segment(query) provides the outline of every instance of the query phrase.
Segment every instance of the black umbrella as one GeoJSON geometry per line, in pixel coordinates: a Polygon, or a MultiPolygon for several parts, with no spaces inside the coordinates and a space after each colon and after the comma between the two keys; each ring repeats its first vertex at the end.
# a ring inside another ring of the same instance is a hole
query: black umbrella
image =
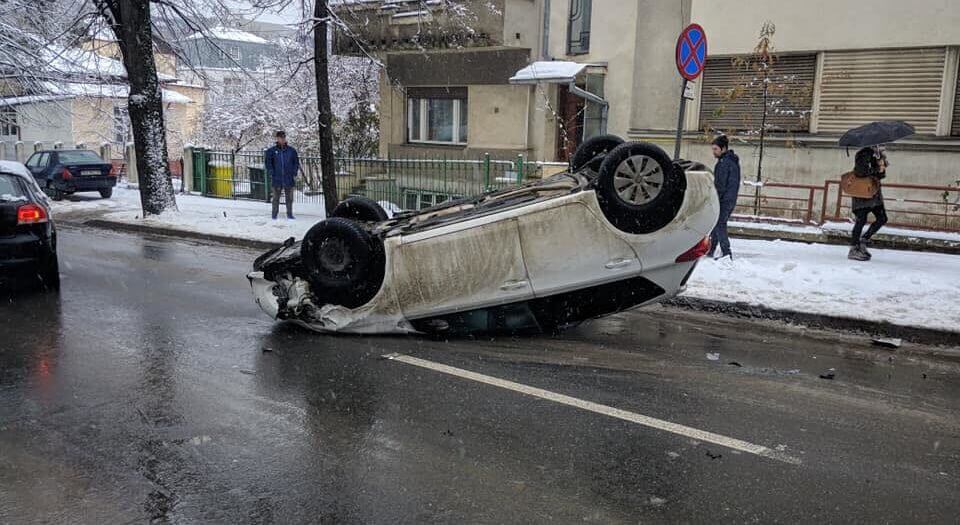
{"type": "Polygon", "coordinates": [[[850,130],[843,135],[839,142],[839,146],[854,147],[866,147],[879,145],[893,142],[915,134],[915,128],[908,123],[901,121],[878,121],[850,130]]]}

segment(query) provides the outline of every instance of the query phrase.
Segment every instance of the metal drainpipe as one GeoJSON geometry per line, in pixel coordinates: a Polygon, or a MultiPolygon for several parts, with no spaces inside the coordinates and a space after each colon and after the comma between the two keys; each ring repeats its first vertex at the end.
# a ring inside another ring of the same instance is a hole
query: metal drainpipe
{"type": "Polygon", "coordinates": [[[594,94],[577,87],[574,81],[569,83],[568,88],[569,92],[584,99],[601,105],[601,119],[600,134],[606,134],[607,126],[607,120],[609,103],[604,99],[594,94]]]}
{"type": "Polygon", "coordinates": [[[550,60],[549,42],[550,30],[550,14],[551,0],[543,0],[543,13],[542,30],[541,55],[544,60],[550,60]]]}

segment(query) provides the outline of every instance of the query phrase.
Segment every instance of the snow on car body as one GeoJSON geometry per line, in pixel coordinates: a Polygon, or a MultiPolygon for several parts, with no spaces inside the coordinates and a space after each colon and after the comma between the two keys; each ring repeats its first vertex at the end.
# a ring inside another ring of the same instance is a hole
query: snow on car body
{"type": "Polygon", "coordinates": [[[271,318],[292,320],[317,331],[361,333],[453,333],[518,332],[552,330],[677,295],[709,245],[708,237],[717,220],[718,206],[711,173],[691,163],[672,164],[657,146],[625,143],[612,137],[600,137],[606,141],[587,142],[573,163],[577,170],[525,185],[397,216],[387,221],[373,202],[353,201],[354,206],[315,226],[300,244],[291,241],[259,258],[249,276],[257,303],[271,318]],[[336,276],[351,273],[352,265],[364,263],[364,269],[353,273],[353,283],[337,292],[328,288],[339,286],[336,276]],[[661,181],[642,188],[642,177],[661,181]],[[337,215],[367,220],[360,223],[337,215]]]}

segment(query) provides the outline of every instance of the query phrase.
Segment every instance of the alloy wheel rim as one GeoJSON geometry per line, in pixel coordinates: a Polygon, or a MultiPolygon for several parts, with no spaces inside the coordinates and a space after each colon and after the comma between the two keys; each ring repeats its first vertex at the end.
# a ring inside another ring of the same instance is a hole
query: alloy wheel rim
{"type": "Polygon", "coordinates": [[[645,155],[633,155],[621,162],[618,166],[614,175],[614,189],[622,200],[633,205],[642,205],[651,202],[658,196],[662,189],[665,177],[659,163],[654,159],[645,155]]]}

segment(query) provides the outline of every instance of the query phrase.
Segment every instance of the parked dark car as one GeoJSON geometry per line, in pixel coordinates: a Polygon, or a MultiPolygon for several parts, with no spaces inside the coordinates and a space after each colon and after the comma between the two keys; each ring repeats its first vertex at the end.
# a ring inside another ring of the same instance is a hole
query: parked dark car
{"type": "Polygon", "coordinates": [[[22,164],[0,160],[0,285],[6,287],[29,283],[34,284],[38,282],[47,290],[59,290],[60,283],[55,226],[51,217],[49,201],[35,181],[32,175],[22,164]]]}
{"type": "Polygon", "coordinates": [[[61,200],[64,196],[78,192],[99,192],[102,198],[110,198],[117,181],[117,177],[112,164],[103,160],[97,153],[89,150],[45,150],[34,153],[26,162],[26,167],[33,175],[40,187],[54,200],[61,200]]]}

